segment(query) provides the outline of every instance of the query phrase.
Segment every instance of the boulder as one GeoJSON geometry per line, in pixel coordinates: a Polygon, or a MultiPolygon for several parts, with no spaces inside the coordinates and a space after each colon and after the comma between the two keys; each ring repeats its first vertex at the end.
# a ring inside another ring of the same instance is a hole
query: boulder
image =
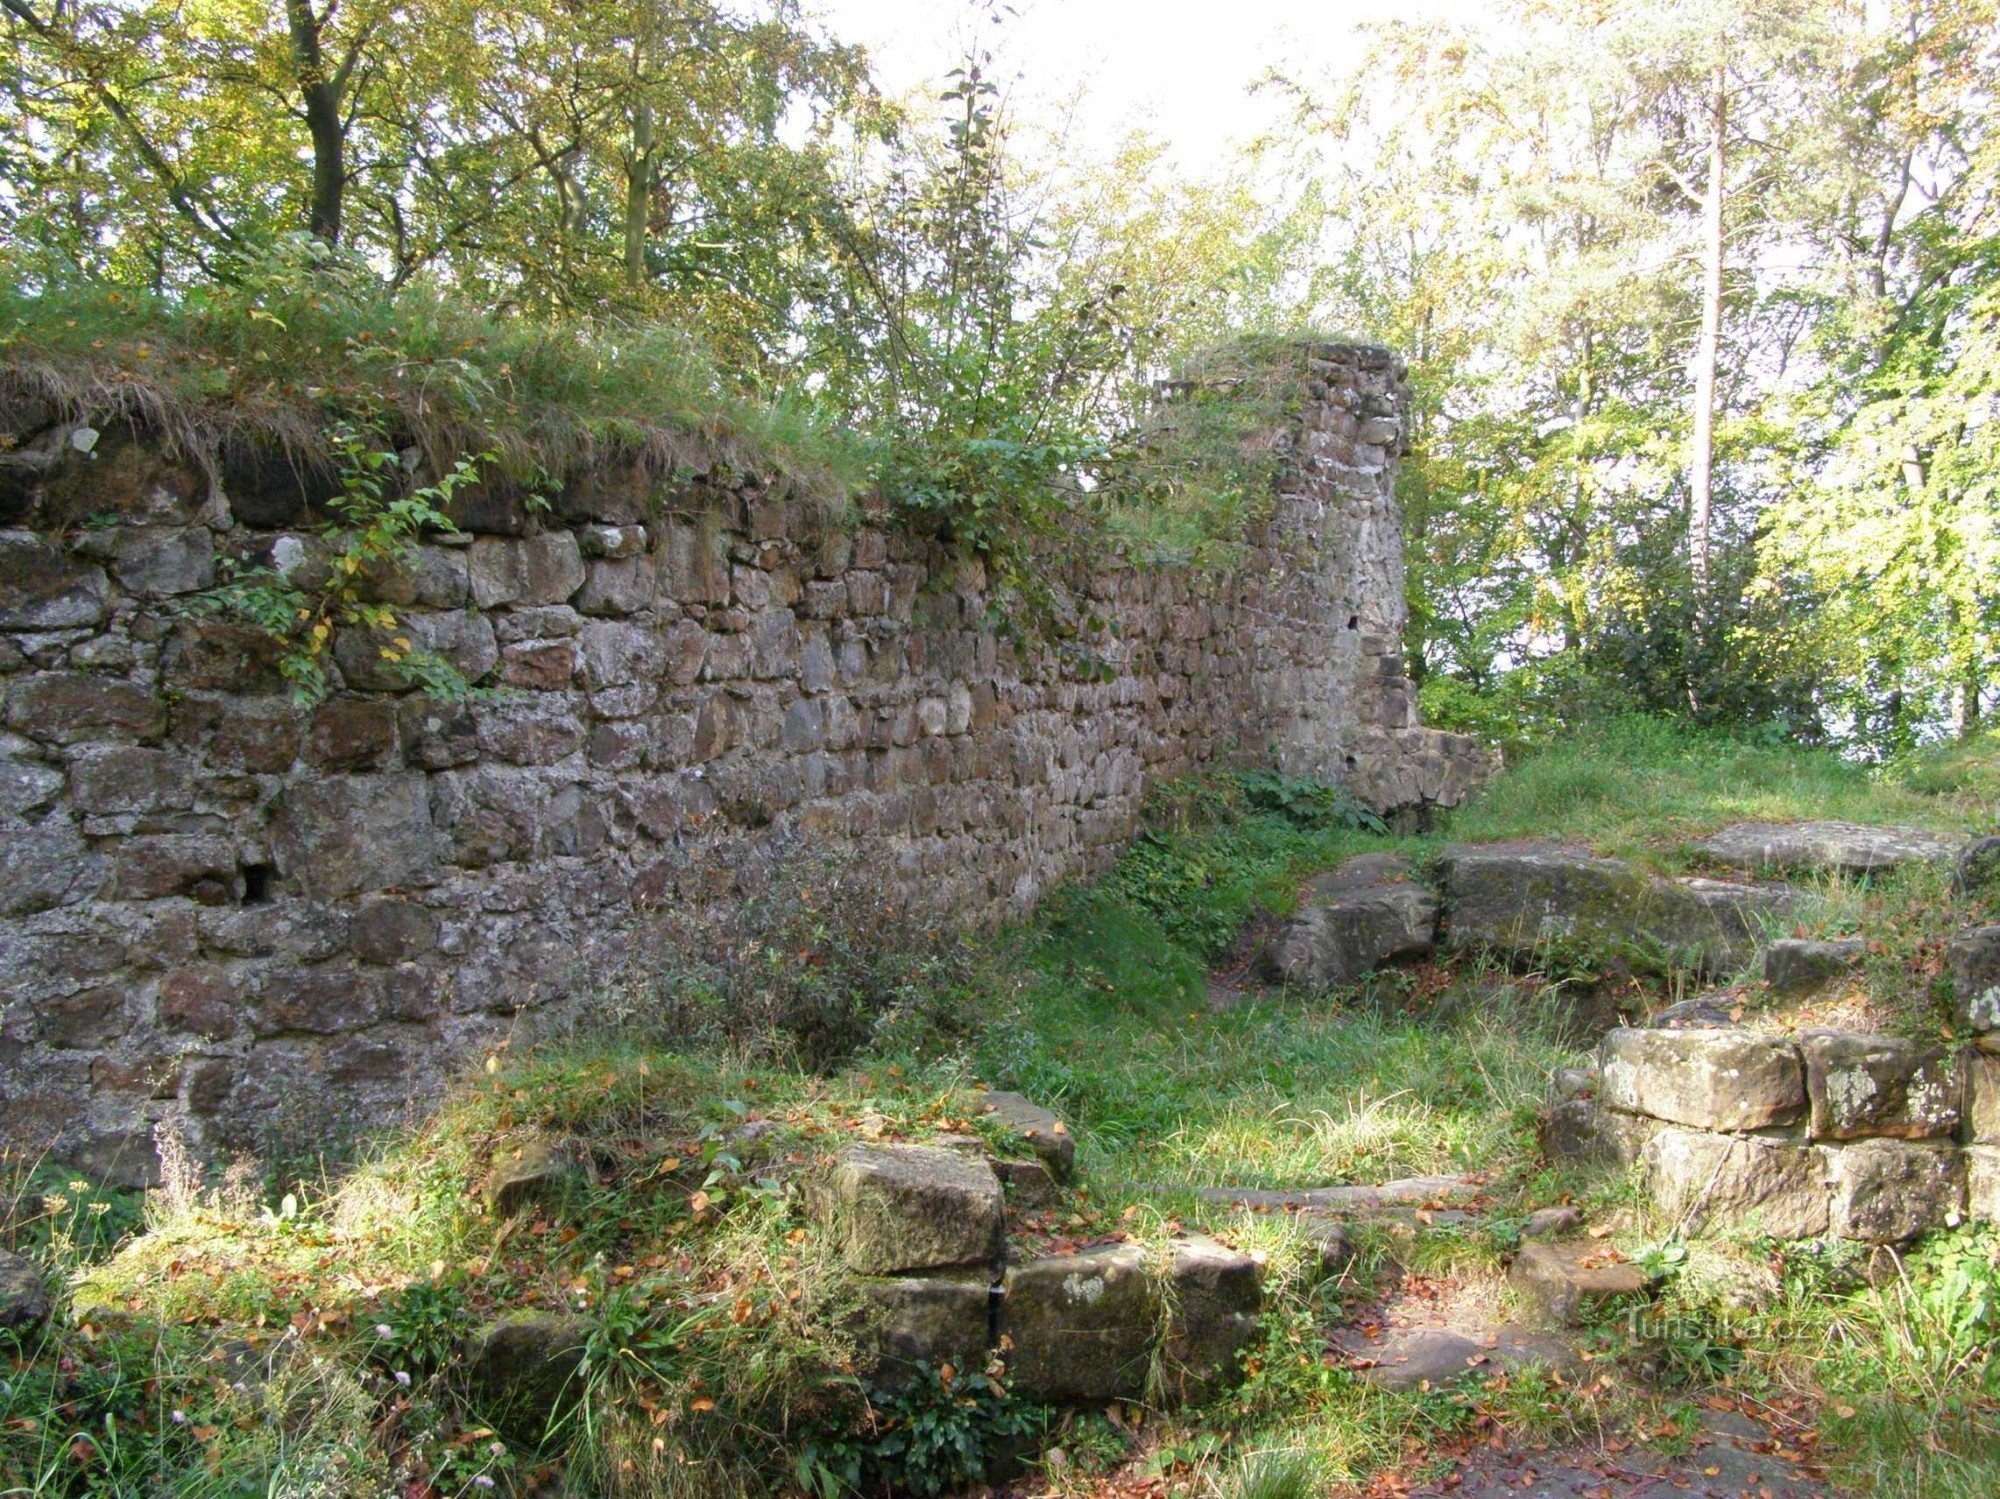
{"type": "Polygon", "coordinates": [[[1008,1270],[999,1322],[1011,1389],[1024,1399],[1056,1404],[1097,1404],[1143,1396],[1162,1312],[1160,1290],[1143,1248],[1117,1243],[1079,1253],[1025,1262],[1008,1270]]]}
{"type": "Polygon", "coordinates": [[[48,1322],[54,1309],[44,1272],[34,1262],[13,1253],[0,1250],[0,1331],[20,1335],[39,1329],[48,1322]]]}
{"type": "Polygon", "coordinates": [[[1744,823],[1732,825],[1691,845],[1692,851],[1716,863],[1751,871],[1768,870],[1867,875],[1913,863],[1949,861],[1956,856],[1964,840],[1913,828],[1867,826],[1829,821],[1793,823],[1744,823]]]}
{"type": "Polygon", "coordinates": [[[1417,882],[1408,863],[1394,855],[1372,854],[1352,859],[1308,883],[1302,894],[1301,908],[1265,952],[1261,965],[1271,981],[1324,989],[1354,982],[1390,960],[1427,954],[1434,945],[1438,908],[1437,896],[1427,885],[1417,882]]]}
{"type": "Polygon", "coordinates": [[[962,1372],[984,1369],[989,1349],[992,1286],[990,1274],[957,1272],[933,1276],[874,1279],[859,1283],[864,1306],[862,1324],[857,1330],[857,1344],[867,1377],[883,1388],[894,1389],[909,1378],[920,1363],[936,1369],[949,1365],[962,1372]]]}
{"type": "Polygon", "coordinates": [[[538,1443],[551,1426],[582,1394],[581,1372],[590,1326],[582,1317],[557,1312],[525,1311],[507,1314],[479,1329],[468,1341],[464,1354],[465,1382],[475,1410],[502,1433],[528,1444],[538,1443]]]}
{"type": "Polygon", "coordinates": [[[1166,1335],[1163,1347],[1163,1366],[1168,1397],[1184,1403],[1202,1404],[1238,1383],[1242,1376],[1241,1357],[1258,1335],[1261,1306],[1260,1270],[1252,1257],[1205,1237],[1189,1236],[1173,1243],[1169,1272],[1166,1335]]]}
{"type": "Polygon", "coordinates": [[[977,1105],[980,1112],[997,1120],[1042,1161],[1058,1181],[1068,1181],[1073,1174],[1075,1155],[1075,1137],[1058,1115],[1013,1092],[990,1090],[980,1095],[977,1105]]]}
{"type": "Polygon", "coordinates": [[[2000,1030],[2000,924],[1963,930],[1953,938],[1947,950],[1946,964],[1953,991],[1955,1014],[1961,1025],[1978,1032],[2000,1030]]]}
{"type": "Polygon", "coordinates": [[[1530,1212],[1523,1224],[1521,1236],[1526,1241],[1551,1241],[1574,1233],[1582,1227],[1583,1217],[1579,1209],[1569,1205],[1559,1205],[1530,1212]]]}
{"type": "Polygon", "coordinates": [[[1569,849],[1545,845],[1462,845],[1447,850],[1439,865],[1444,884],[1446,945],[1458,949],[1491,949],[1519,959],[1533,956],[1552,943],[1570,943],[1614,953],[1648,950],[1714,972],[1741,961],[1755,945],[1765,918],[1785,909],[1789,891],[1706,880],[1664,881],[1622,860],[1597,858],[1569,849]]]}
{"type": "Polygon", "coordinates": [[[1964,1211],[1966,1191],[1966,1164],[1960,1152],[1945,1145],[1877,1139],[1821,1149],[1827,1161],[1831,1187],[1830,1230],[1835,1236],[1872,1243],[1899,1243],[1958,1221],[1964,1211]]]}
{"type": "Polygon", "coordinates": [[[1829,1221],[1824,1159],[1813,1147],[1751,1136],[1735,1137],[1668,1127],[1655,1134],[1645,1146],[1640,1160],[1647,1190],[1659,1209],[1686,1232],[1698,1234],[1715,1229],[1752,1229],[1782,1239],[1802,1239],[1824,1235],[1829,1221]]]}
{"type": "Polygon", "coordinates": [[[1738,1030],[1711,1029],[1668,1031],[1621,1028],[1610,1033],[1601,1045],[1602,1098],[1611,1109],[1714,1130],[1746,1130],[1793,1123],[1807,1111],[1803,1072],[1797,1049],[1785,1038],[1738,1030]]]}
{"type": "Polygon", "coordinates": [[[575,1206],[588,1182],[589,1163],[586,1150],[576,1141],[538,1139],[496,1151],[483,1194],[488,1207],[495,1214],[504,1218],[531,1209],[558,1215],[575,1206]]]}
{"type": "Polygon", "coordinates": [[[1352,1237],[1344,1225],[1335,1219],[1306,1215],[1295,1220],[1300,1235],[1313,1250],[1321,1277],[1340,1275],[1353,1260],[1355,1251],[1352,1237]]]}
{"type": "Polygon", "coordinates": [[[903,1145],[856,1145],[840,1153],[827,1188],[826,1207],[849,1268],[864,1275],[896,1275],[909,1272],[996,1263],[1001,1256],[1005,1201],[999,1180],[985,1162],[949,1148],[903,1145]]]}
{"type": "Polygon", "coordinates": [[[1817,1030],[1803,1033],[1797,1041],[1805,1066],[1810,1109],[1810,1134],[1814,1140],[1843,1140],[1872,1136],[1914,1139],[1949,1136],[1957,1129],[1961,1112],[1958,1076],[1945,1049],[1900,1037],[1817,1030]]]}
{"type": "Polygon", "coordinates": [[[1679,1001],[1655,1013],[1648,1021],[1648,1028],[1666,1030],[1731,1028],[1738,1024],[1741,1016],[1741,1001],[1730,993],[1722,992],[1679,1001]]]}
{"type": "Polygon", "coordinates": [[[1955,881],[1961,891],[1971,893],[1986,889],[2000,879],[2000,836],[1986,836],[1971,841],[1959,852],[1955,867],[1955,881]]]}
{"type": "Polygon", "coordinates": [[[1832,940],[1779,939],[1770,943],[1764,951],[1763,976],[1767,985],[1774,989],[1787,992],[1804,992],[1849,978],[1865,952],[1865,942],[1857,938],[1832,940]]]}
{"type": "Polygon", "coordinates": [[[1578,1322],[1610,1303],[1650,1296],[1659,1277],[1634,1263],[1615,1259],[1601,1244],[1561,1245],[1527,1241],[1516,1254],[1509,1276],[1511,1286],[1560,1322],[1578,1322]]]}

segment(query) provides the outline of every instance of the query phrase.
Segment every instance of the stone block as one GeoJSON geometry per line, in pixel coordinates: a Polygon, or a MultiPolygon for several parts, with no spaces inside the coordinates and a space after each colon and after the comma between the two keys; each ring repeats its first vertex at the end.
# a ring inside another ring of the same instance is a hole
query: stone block
{"type": "Polygon", "coordinates": [[[1262,967],[1273,981],[1323,989],[1353,983],[1388,961],[1427,954],[1434,944],[1438,912],[1438,898],[1429,887],[1411,880],[1386,879],[1370,882],[1363,875],[1376,869],[1377,856],[1362,856],[1334,872],[1335,883],[1318,882],[1305,893],[1304,904],[1264,954],[1262,967]]]}
{"type": "Polygon", "coordinates": [[[68,744],[86,740],[155,740],[166,731],[164,704],[155,693],[121,680],[79,673],[46,673],[26,678],[13,687],[7,698],[7,726],[19,734],[45,742],[68,744]]]}
{"type": "Polygon", "coordinates": [[[260,989],[256,1028],[261,1036],[288,1033],[329,1034],[358,1030],[387,1017],[379,976],[361,973],[348,966],[305,967],[282,963],[265,974],[260,989]]]}
{"type": "Polygon", "coordinates": [[[990,1090],[980,1094],[976,1105],[980,1113],[991,1117],[1006,1127],[1012,1136],[1034,1153],[1048,1168],[1058,1181],[1067,1181],[1073,1176],[1075,1157],[1075,1136],[1057,1115],[1014,1092],[990,1090]]]}
{"type": "Polygon", "coordinates": [[[999,1325],[1010,1387],[1023,1398],[1054,1404],[1098,1404],[1143,1396],[1163,1313],[1160,1289],[1143,1248],[1119,1243],[1070,1255],[1027,1261],[1007,1270],[999,1325]]]}
{"type": "Polygon", "coordinates": [[[1957,1059],[1963,1075],[1963,1137],[1970,1143],[1981,1145],[2000,1145],[2000,1058],[1976,1049],[1968,1049],[1960,1052],[1957,1059]]]}
{"type": "Polygon", "coordinates": [[[1262,1305],[1260,1271],[1253,1257],[1205,1237],[1192,1236],[1174,1241],[1169,1264],[1162,1365],[1167,1396],[1182,1403],[1202,1404],[1232,1387],[1242,1379],[1242,1356],[1257,1338],[1262,1305]]]}
{"type": "Polygon", "coordinates": [[[111,895],[113,899],[146,900],[184,895],[206,905],[222,905],[235,898],[238,886],[238,864],[235,847],[227,838],[201,834],[167,834],[129,838],[120,843],[114,857],[111,895]]]}
{"type": "Polygon", "coordinates": [[[1945,1049],[1899,1037],[1818,1030],[1802,1033],[1797,1041],[1805,1066],[1810,1108],[1810,1134],[1816,1140],[1844,1140],[1873,1136],[1913,1139],[1949,1136],[1957,1129],[1961,1112],[1958,1075],[1945,1049]]]}
{"type": "Polygon", "coordinates": [[[1748,870],[1776,870],[1867,875],[1918,862],[1944,862],[1953,859],[1964,840],[1913,828],[1866,826],[1827,820],[1796,823],[1740,823],[1691,844],[1693,851],[1714,862],[1748,870]]]}
{"type": "Polygon", "coordinates": [[[575,605],[582,614],[594,616],[624,616],[636,614],[651,607],[656,593],[655,565],[648,556],[596,559],[587,564],[586,578],[575,605]]]}
{"type": "Polygon", "coordinates": [[[587,1150],[580,1141],[535,1139],[496,1148],[482,1195],[489,1211],[500,1217],[510,1217],[527,1210],[559,1216],[577,1204],[589,1183],[590,1163],[587,1150]]]}
{"type": "Polygon", "coordinates": [[[1971,1219],[1991,1224],[2000,1224],[2000,1147],[1988,1145],[1972,1145],[1962,1151],[1965,1167],[1967,1194],[1967,1214],[1971,1219]]]}
{"type": "Polygon", "coordinates": [[[1962,1026],[1977,1032],[2000,1030],[2000,924],[1963,930],[1953,938],[1947,949],[1946,965],[1953,992],[1956,1018],[1962,1026]]]}
{"type": "Polygon", "coordinates": [[[193,792],[191,769],[186,759],[162,750],[133,746],[90,747],[77,752],[69,765],[72,800],[77,810],[89,817],[113,817],[189,807],[193,792]]]}
{"type": "Polygon", "coordinates": [[[826,1191],[826,1209],[849,1268],[862,1275],[884,1275],[994,1263],[999,1259],[1004,1229],[1004,1197],[1001,1185],[987,1164],[946,1148],[903,1144],[853,1146],[840,1153],[826,1191]]]}
{"type": "Polygon", "coordinates": [[[183,529],[146,527],[121,530],[115,547],[115,568],[122,587],[143,597],[162,598],[197,592],[212,587],[216,577],[213,535],[203,527],[183,529]]]}
{"type": "Polygon", "coordinates": [[[127,1026],[124,988],[108,984],[53,998],[36,1007],[38,1036],[46,1043],[66,1048],[98,1048],[111,1044],[124,1034],[127,1026]]]}
{"type": "Polygon", "coordinates": [[[1517,1252],[1508,1276],[1512,1287],[1558,1321],[1577,1322],[1609,1304],[1650,1297],[1657,1278],[1636,1263],[1616,1259],[1604,1245],[1525,1242],[1517,1252]]]}
{"type": "Polygon", "coordinates": [[[566,1313],[525,1311],[508,1314],[482,1327],[469,1338],[462,1360],[465,1383],[474,1411],[505,1435],[535,1445],[584,1393],[582,1371],[591,1329],[588,1319],[566,1313]]]}
{"type": "Polygon", "coordinates": [[[508,605],[547,605],[564,603],[584,585],[585,571],[576,538],[566,530],[522,538],[481,536],[468,551],[468,580],[472,600],[481,610],[508,605]]]}
{"type": "Polygon", "coordinates": [[[278,805],[272,826],[272,844],[282,875],[308,895],[337,898],[395,886],[426,886],[434,879],[437,857],[426,777],[419,773],[393,772],[371,776],[336,776],[288,785],[278,805]]]}
{"type": "Polygon", "coordinates": [[[44,911],[85,898],[103,884],[108,861],[88,847],[72,823],[58,814],[33,827],[0,825],[0,867],[6,870],[6,879],[0,882],[0,916],[19,916],[44,911]]]}
{"type": "Polygon", "coordinates": [[[1771,942],[1764,951],[1763,972],[1765,983],[1773,989],[1788,992],[1801,992],[1844,981],[1852,976],[1865,951],[1865,942],[1856,938],[1825,941],[1782,939],[1771,942]]]}
{"type": "Polygon", "coordinates": [[[1669,1031],[1620,1028],[1606,1035],[1600,1050],[1601,1099],[1612,1109],[1705,1129],[1748,1130],[1793,1123],[1807,1111],[1803,1069],[1797,1048],[1786,1038],[1738,1030],[1704,1029],[1669,1031]]]}
{"type": "Polygon", "coordinates": [[[1965,1206],[1967,1165],[1961,1152],[1943,1144],[1864,1139],[1847,1145],[1821,1147],[1831,1188],[1830,1229],[1834,1236],[1874,1243],[1899,1243],[1960,1221],[1965,1206]]]}
{"type": "Polygon", "coordinates": [[[0,631],[48,631],[96,627],[106,617],[108,590],[103,569],[79,561],[71,553],[30,532],[0,531],[0,631]]]}
{"type": "Polygon", "coordinates": [[[322,703],[313,716],[308,744],[308,760],[322,770],[351,771],[378,768],[395,754],[398,705],[380,699],[338,698],[322,703]]]}
{"type": "Polygon", "coordinates": [[[240,1001],[225,971],[214,968],[187,968],[172,970],[160,978],[156,999],[156,1015],[163,1028],[215,1039],[227,1039],[237,1031],[240,1001]]]}
{"type": "Polygon", "coordinates": [[[1822,1236],[1828,1229],[1829,1200],[1823,1155],[1810,1146],[1749,1136],[1731,1136],[1678,1128],[1659,1130],[1642,1149],[1641,1166],[1646,1188],[1660,1211],[1690,1234],[1739,1229],[1765,1233],[1782,1240],[1822,1236]]]}
{"type": "Polygon", "coordinates": [[[364,902],[356,911],[351,924],[351,942],[356,955],[362,962],[380,966],[391,966],[412,960],[435,948],[438,927],[437,918],[428,908],[411,901],[396,899],[381,899],[364,902]]]}
{"type": "Polygon", "coordinates": [[[30,760],[0,759],[0,815],[15,818],[33,817],[46,811],[56,803],[65,787],[64,773],[49,765],[30,760]]]}
{"type": "Polygon", "coordinates": [[[935,1371],[948,1366],[962,1374],[984,1369],[989,1355],[991,1307],[995,1289],[987,1273],[946,1273],[935,1275],[863,1280],[858,1286],[865,1310],[855,1338],[866,1378],[879,1389],[894,1390],[907,1381],[921,1363],[935,1371]]]}

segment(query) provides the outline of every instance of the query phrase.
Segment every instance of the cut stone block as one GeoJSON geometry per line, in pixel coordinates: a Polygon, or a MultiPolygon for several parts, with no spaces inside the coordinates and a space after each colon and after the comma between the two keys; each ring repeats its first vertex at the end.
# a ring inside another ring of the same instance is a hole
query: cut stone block
{"type": "Polygon", "coordinates": [[[1518,1251],[1508,1277],[1514,1288],[1559,1321],[1575,1322],[1610,1303],[1650,1296],[1658,1278],[1634,1262],[1613,1260],[1602,1246],[1591,1244],[1560,1245],[1528,1241],[1518,1251]]]}
{"type": "Polygon", "coordinates": [[[1810,1105],[1810,1134],[1815,1140],[1844,1140],[1873,1136],[1914,1139],[1948,1136],[1956,1130],[1960,1116],[1958,1079],[1952,1061],[1943,1049],[1900,1037],[1811,1030],[1799,1036],[1798,1046],[1804,1061],[1810,1105]]]}
{"type": "Polygon", "coordinates": [[[1392,1327],[1379,1340],[1347,1339],[1337,1345],[1348,1357],[1366,1365],[1359,1371],[1361,1379],[1381,1389],[1404,1392],[1444,1387],[1468,1378],[1480,1378],[1534,1366],[1573,1375],[1583,1367],[1575,1349],[1554,1335],[1505,1324],[1479,1337],[1441,1327],[1392,1327]]]}
{"type": "Polygon", "coordinates": [[[1984,1145],[1966,1147],[1962,1153],[1965,1165],[1967,1193],[1967,1213],[1970,1218],[1992,1224],[2000,1224],[2000,1147],[1984,1145]]]}
{"type": "Polygon", "coordinates": [[[1004,1199],[1001,1184],[985,1161],[948,1148],[906,1145],[856,1145],[840,1153],[828,1186],[827,1207],[849,1269],[865,1275],[890,1275],[998,1262],[1004,1230],[1004,1199]]]}
{"type": "Polygon", "coordinates": [[[1865,952],[1865,942],[1856,938],[1823,941],[1796,939],[1781,939],[1771,942],[1764,951],[1763,978],[1772,989],[1788,992],[1801,992],[1838,982],[1849,977],[1865,952]]]}
{"type": "Polygon", "coordinates": [[[992,1286],[988,1274],[959,1272],[933,1276],[867,1280],[858,1286],[867,1309],[856,1341],[869,1375],[877,1384],[890,1389],[906,1380],[921,1362],[935,1371],[949,1365],[961,1373],[984,1368],[989,1350],[992,1286]]]}
{"type": "Polygon", "coordinates": [[[1392,855],[1362,855],[1309,882],[1302,894],[1301,908],[1264,954],[1262,967],[1272,981],[1323,989],[1353,983],[1392,959],[1427,954],[1434,946],[1438,909],[1436,893],[1414,879],[1409,863],[1392,855]]]}
{"type": "Polygon", "coordinates": [[[1947,949],[1947,970],[1952,984],[1956,1017],[1962,1025],[1980,1033],[2000,1029],[2000,924],[1964,930],[1954,938],[1947,949]]]}
{"type": "Polygon", "coordinates": [[[528,1208],[559,1213],[577,1200],[585,1186],[589,1162],[581,1143],[567,1140],[532,1140],[518,1147],[497,1153],[483,1193],[490,1211],[507,1218],[528,1208]]]}
{"type": "Polygon", "coordinates": [[[1026,1399],[1059,1404],[1099,1404],[1143,1395],[1163,1309],[1159,1289],[1143,1249],[1121,1244],[1023,1263],[1008,1270],[999,1323],[1011,1389],[1026,1399]]]}
{"type": "Polygon", "coordinates": [[[1641,1162],[1647,1189],[1659,1209],[1686,1232],[1697,1234],[1717,1229],[1744,1229],[1784,1239],[1812,1238],[1828,1232],[1829,1203],[1823,1154],[1809,1146],[1745,1136],[1720,1135],[1670,1127],[1657,1133],[1646,1145],[1641,1162]]]}
{"type": "Polygon", "coordinates": [[[1968,1049],[1959,1055],[1959,1063],[1964,1071],[1963,1125],[1965,1139],[1976,1145],[2000,1145],[2000,1058],[1981,1051],[1968,1049]]]}
{"type": "Polygon", "coordinates": [[[1167,1325],[1163,1365],[1168,1396],[1190,1405],[1204,1403],[1241,1381],[1241,1356],[1257,1336],[1262,1302],[1259,1268],[1251,1256],[1199,1235],[1175,1241],[1170,1265],[1167,1325]]]}
{"type": "Polygon", "coordinates": [[[480,1329],[469,1341],[464,1356],[465,1380],[476,1410],[505,1434],[527,1443],[538,1443],[557,1417],[572,1407],[583,1392],[582,1366],[591,1326],[584,1318],[556,1312],[528,1311],[508,1314],[480,1329]]]}
{"type": "Polygon", "coordinates": [[[1839,1237],[1873,1243],[1901,1243],[1931,1230],[1955,1224],[1963,1215],[1966,1192],[1966,1163],[1960,1151],[1944,1145],[1886,1140],[1862,1140],[1839,1147],[1820,1147],[1828,1162],[1828,1175],[1832,1189],[1830,1230],[1839,1237]]]}
{"type": "Polygon", "coordinates": [[[1052,1172],[1042,1160],[1016,1160],[998,1159],[989,1163],[1000,1179],[1009,1202],[1020,1208],[1045,1209],[1055,1207],[1061,1200],[1060,1189],[1052,1172]]]}
{"type": "Polygon", "coordinates": [[[1045,1163],[1058,1181],[1068,1181],[1073,1173],[1075,1156],[1075,1137],[1061,1118],[1018,1093],[995,1090],[981,1094],[978,1104],[981,1111],[992,1116],[1004,1125],[1045,1163]]]}
{"type": "Polygon", "coordinates": [[[1691,845],[1694,851],[1715,862],[1747,870],[1775,869],[1820,873],[1870,874],[1916,862],[1953,860],[1964,840],[1913,828],[1867,826],[1830,821],[1794,823],[1737,823],[1691,845]]]}
{"type": "Polygon", "coordinates": [[[1706,1129],[1747,1130],[1792,1123],[1807,1111],[1803,1072],[1797,1049],[1784,1038],[1733,1029],[1666,1031],[1620,1028],[1606,1036],[1599,1051],[1603,1101],[1613,1109],[1706,1129]]]}
{"type": "Polygon", "coordinates": [[[1551,1241],[1571,1234],[1582,1228],[1583,1218],[1581,1212],[1573,1206],[1560,1205],[1538,1210],[1528,1215],[1522,1227],[1522,1239],[1532,1241],[1551,1241]]]}

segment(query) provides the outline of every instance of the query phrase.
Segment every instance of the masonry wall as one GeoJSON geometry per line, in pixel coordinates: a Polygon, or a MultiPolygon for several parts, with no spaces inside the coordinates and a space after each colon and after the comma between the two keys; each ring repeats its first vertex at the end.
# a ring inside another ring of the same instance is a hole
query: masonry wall
{"type": "Polygon", "coordinates": [[[1343,778],[1384,809],[1455,801],[1485,764],[1470,744],[1418,729],[1402,664],[1402,528],[1391,490],[1405,407],[1401,367],[1386,350],[1319,345],[1273,517],[1227,576],[1062,564],[1108,626],[1076,653],[1018,648],[994,632],[980,567],[874,519],[827,530],[757,482],[662,486],[638,462],[599,465],[537,515],[504,488],[462,495],[462,535],[433,538],[414,567],[379,582],[407,637],[496,693],[460,707],[415,697],[364,634],[339,639],[335,696],[312,710],[293,705],[264,636],[190,611],[225,559],[267,563],[305,578],[324,564],[312,490],[279,458],[244,449],[210,476],[145,434],[30,425],[0,460],[0,1040],[0,1135],[116,1178],[149,1177],[154,1123],[175,1116],[203,1150],[282,1148],[387,1120],[538,1009],[647,964],[643,915],[661,904],[729,900],[800,844],[855,850],[916,905],[973,923],[1025,910],[1054,882],[1104,868],[1131,833],[1146,780],[1233,761],[1343,778]]]}

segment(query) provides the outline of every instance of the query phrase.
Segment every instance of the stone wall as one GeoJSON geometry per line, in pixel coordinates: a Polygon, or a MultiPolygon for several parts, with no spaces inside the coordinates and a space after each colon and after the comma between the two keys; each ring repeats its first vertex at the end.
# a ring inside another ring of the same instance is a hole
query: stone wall
{"type": "Polygon", "coordinates": [[[1618,1029],[1603,1040],[1595,1074],[1569,1080],[1575,1096],[1556,1105],[1555,1120],[1562,1134],[1635,1166],[1656,1206],[1687,1233],[1752,1230],[1787,1239],[1831,1236],[1873,1243],[1900,1243],[1971,1217],[2000,1223],[2000,1059],[1974,1046],[1955,1051],[1894,1036],[1821,1030],[1786,1036],[1738,1028],[1618,1029]]]}
{"type": "Polygon", "coordinates": [[[0,843],[7,871],[0,911],[5,1136],[114,1177],[146,1179],[155,1122],[177,1117],[202,1149],[272,1148],[386,1120],[535,1010],[644,965],[643,913],[660,904],[728,900],[799,844],[859,851],[913,903],[973,923],[1026,910],[1053,882],[1103,869],[1130,835],[1146,780],[1236,761],[1346,779],[1383,809],[1454,801],[1486,766],[1468,742],[1418,729],[1402,662],[1402,532],[1392,489],[1405,405],[1401,364],[1381,349],[1318,345],[1272,516],[1227,575],[1068,564],[1073,588],[1107,624],[1080,653],[1020,647],[993,631],[981,569],[864,511],[855,524],[817,525],[761,481],[664,485],[638,463],[603,462],[538,509],[500,484],[459,496],[460,535],[437,536],[379,590],[400,609],[399,633],[495,693],[460,707],[414,697],[364,633],[339,638],[333,697],[311,710],[295,707],[259,632],[189,612],[229,558],[305,575],[325,563],[313,507],[327,491],[271,454],[239,448],[209,473],[147,436],[48,423],[0,452],[0,843]]]}

